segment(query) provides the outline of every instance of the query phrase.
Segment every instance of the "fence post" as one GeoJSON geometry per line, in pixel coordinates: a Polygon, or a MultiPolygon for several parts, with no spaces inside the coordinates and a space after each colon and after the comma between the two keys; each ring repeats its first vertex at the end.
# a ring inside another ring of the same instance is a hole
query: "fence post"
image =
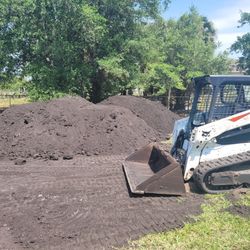
{"type": "Polygon", "coordinates": [[[167,98],[166,105],[167,109],[170,109],[170,103],[171,93],[171,89],[170,87],[167,91],[167,96],[166,100],[167,98]]]}

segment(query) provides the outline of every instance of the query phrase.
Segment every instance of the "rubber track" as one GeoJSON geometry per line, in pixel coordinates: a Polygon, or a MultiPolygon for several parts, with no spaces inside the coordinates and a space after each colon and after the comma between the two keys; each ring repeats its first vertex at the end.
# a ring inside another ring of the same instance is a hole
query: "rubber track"
{"type": "MultiPolygon", "coordinates": [[[[228,165],[232,165],[236,164],[243,163],[246,161],[250,160],[250,151],[245,151],[247,152],[236,154],[234,154],[227,157],[220,158],[215,160],[203,162],[199,164],[198,168],[195,169],[193,177],[195,182],[199,188],[201,188],[203,191],[208,192],[208,190],[205,190],[202,184],[203,184],[203,180],[206,174],[212,170],[217,170],[220,168],[228,165]]],[[[211,193],[217,193],[223,191],[223,190],[218,189],[220,190],[211,190],[210,194],[211,193]]]]}

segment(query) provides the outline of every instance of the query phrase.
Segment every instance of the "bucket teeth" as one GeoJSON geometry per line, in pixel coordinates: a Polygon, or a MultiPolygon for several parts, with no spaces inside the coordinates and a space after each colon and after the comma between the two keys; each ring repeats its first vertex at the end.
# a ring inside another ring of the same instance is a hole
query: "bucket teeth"
{"type": "Polygon", "coordinates": [[[166,153],[159,149],[156,143],[151,143],[131,155],[124,161],[123,166],[125,173],[130,189],[132,193],[141,194],[154,194],[177,195],[181,195],[185,194],[185,189],[181,166],[171,155],[166,153]]]}

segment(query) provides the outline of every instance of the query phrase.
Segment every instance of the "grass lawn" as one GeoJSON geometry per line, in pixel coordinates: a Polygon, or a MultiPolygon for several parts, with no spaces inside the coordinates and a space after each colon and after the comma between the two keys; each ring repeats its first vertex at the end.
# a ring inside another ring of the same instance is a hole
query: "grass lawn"
{"type": "Polygon", "coordinates": [[[7,98],[4,99],[0,98],[0,108],[10,107],[8,106],[12,105],[10,106],[24,104],[29,102],[28,98],[26,97],[22,98],[16,98],[12,99],[11,97],[11,99],[7,98]]]}
{"type": "Polygon", "coordinates": [[[250,191],[248,191],[244,194],[239,194],[237,200],[232,201],[226,198],[226,195],[207,195],[205,203],[202,206],[202,214],[194,218],[193,222],[185,225],[183,228],[174,230],[164,233],[148,235],[138,240],[139,241],[130,242],[128,249],[139,249],[143,250],[150,249],[176,249],[180,250],[193,249],[215,249],[213,250],[222,249],[250,249],[250,217],[243,217],[229,213],[226,209],[234,205],[250,207],[250,191]]]}

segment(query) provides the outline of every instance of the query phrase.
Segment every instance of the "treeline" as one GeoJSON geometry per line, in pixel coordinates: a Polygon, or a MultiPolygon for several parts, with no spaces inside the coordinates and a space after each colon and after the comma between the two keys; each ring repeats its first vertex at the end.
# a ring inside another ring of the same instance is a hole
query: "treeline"
{"type": "MultiPolygon", "coordinates": [[[[239,60],[238,67],[244,71],[245,73],[250,75],[250,32],[247,32],[247,33],[240,37],[238,37],[236,42],[231,46],[231,50],[233,51],[241,54],[239,58],[239,60]]],[[[249,13],[245,12],[242,12],[241,15],[241,19],[239,20],[239,24],[240,24],[238,28],[241,28],[242,26],[246,26],[250,27],[250,11],[249,13]]]]}
{"type": "Polygon", "coordinates": [[[145,92],[152,92],[156,94],[165,93],[168,89],[173,88],[184,90],[187,86],[190,77],[206,74],[227,73],[229,64],[228,56],[225,52],[215,56],[217,45],[215,41],[216,33],[212,24],[207,18],[202,16],[193,8],[177,20],[164,20],[161,16],[162,10],[169,5],[171,1],[151,0],[140,0],[134,1],[126,0],[1,0],[0,5],[0,80],[2,84],[11,82],[12,79],[23,79],[25,76],[28,81],[23,83],[28,90],[30,97],[35,100],[52,98],[68,94],[76,94],[97,102],[108,96],[139,88],[145,92]]]}

